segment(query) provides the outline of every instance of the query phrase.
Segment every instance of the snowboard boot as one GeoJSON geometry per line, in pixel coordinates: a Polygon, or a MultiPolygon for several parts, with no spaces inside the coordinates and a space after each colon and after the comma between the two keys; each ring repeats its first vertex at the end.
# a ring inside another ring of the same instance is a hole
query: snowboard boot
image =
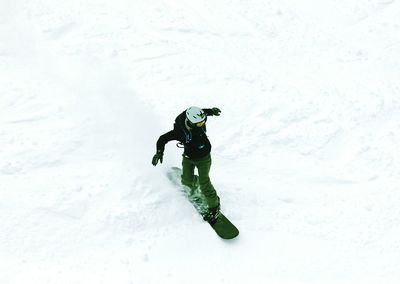
{"type": "Polygon", "coordinates": [[[221,207],[219,203],[218,206],[212,208],[208,208],[208,209],[204,215],[203,214],[203,219],[212,225],[214,225],[215,224],[217,220],[220,215],[220,209],[221,207]]]}

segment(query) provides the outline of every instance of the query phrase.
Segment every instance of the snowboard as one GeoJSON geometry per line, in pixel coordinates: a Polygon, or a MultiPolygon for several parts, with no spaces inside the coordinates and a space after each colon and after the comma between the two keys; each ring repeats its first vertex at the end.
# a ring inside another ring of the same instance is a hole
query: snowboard
{"type": "MultiPolygon", "coordinates": [[[[207,205],[203,196],[199,188],[193,190],[188,187],[181,184],[181,169],[177,167],[173,167],[167,171],[167,177],[175,186],[179,188],[181,192],[185,195],[195,208],[200,215],[204,218],[204,216],[207,210],[207,205]]],[[[239,235],[239,231],[233,223],[221,212],[220,213],[217,219],[214,223],[208,222],[217,235],[223,239],[233,239],[239,235]]]]}

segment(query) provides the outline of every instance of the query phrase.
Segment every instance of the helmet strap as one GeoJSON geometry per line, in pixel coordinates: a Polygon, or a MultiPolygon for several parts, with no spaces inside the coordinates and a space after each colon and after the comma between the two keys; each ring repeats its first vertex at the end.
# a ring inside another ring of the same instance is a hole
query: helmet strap
{"type": "Polygon", "coordinates": [[[194,127],[192,123],[186,118],[185,121],[185,125],[188,130],[192,130],[194,127]]]}

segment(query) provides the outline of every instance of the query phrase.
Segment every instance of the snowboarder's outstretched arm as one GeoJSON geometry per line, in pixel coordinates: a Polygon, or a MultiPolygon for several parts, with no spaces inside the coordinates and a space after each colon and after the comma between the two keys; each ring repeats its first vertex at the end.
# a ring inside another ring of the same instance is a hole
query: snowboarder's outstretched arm
{"type": "Polygon", "coordinates": [[[221,112],[221,110],[219,108],[215,107],[213,108],[206,108],[202,110],[206,113],[207,116],[219,116],[221,112]]]}
{"type": "Polygon", "coordinates": [[[153,157],[152,162],[153,165],[156,166],[158,162],[162,163],[163,161],[163,155],[165,147],[165,143],[166,145],[169,141],[176,140],[180,140],[180,137],[176,130],[172,130],[160,136],[157,142],[156,147],[157,148],[156,153],[153,157]]]}

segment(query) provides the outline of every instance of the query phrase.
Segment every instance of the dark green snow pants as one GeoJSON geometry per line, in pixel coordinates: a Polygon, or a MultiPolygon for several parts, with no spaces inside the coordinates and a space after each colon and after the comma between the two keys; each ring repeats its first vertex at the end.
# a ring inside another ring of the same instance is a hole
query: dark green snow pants
{"type": "Polygon", "coordinates": [[[182,162],[182,171],[181,180],[182,184],[187,186],[194,190],[196,189],[198,185],[206,200],[207,204],[209,208],[213,208],[219,205],[219,198],[210,180],[209,175],[210,170],[212,162],[210,154],[205,157],[201,159],[196,160],[192,160],[184,156],[182,162]],[[199,169],[198,170],[198,176],[195,176],[194,173],[195,168],[199,169]]]}

